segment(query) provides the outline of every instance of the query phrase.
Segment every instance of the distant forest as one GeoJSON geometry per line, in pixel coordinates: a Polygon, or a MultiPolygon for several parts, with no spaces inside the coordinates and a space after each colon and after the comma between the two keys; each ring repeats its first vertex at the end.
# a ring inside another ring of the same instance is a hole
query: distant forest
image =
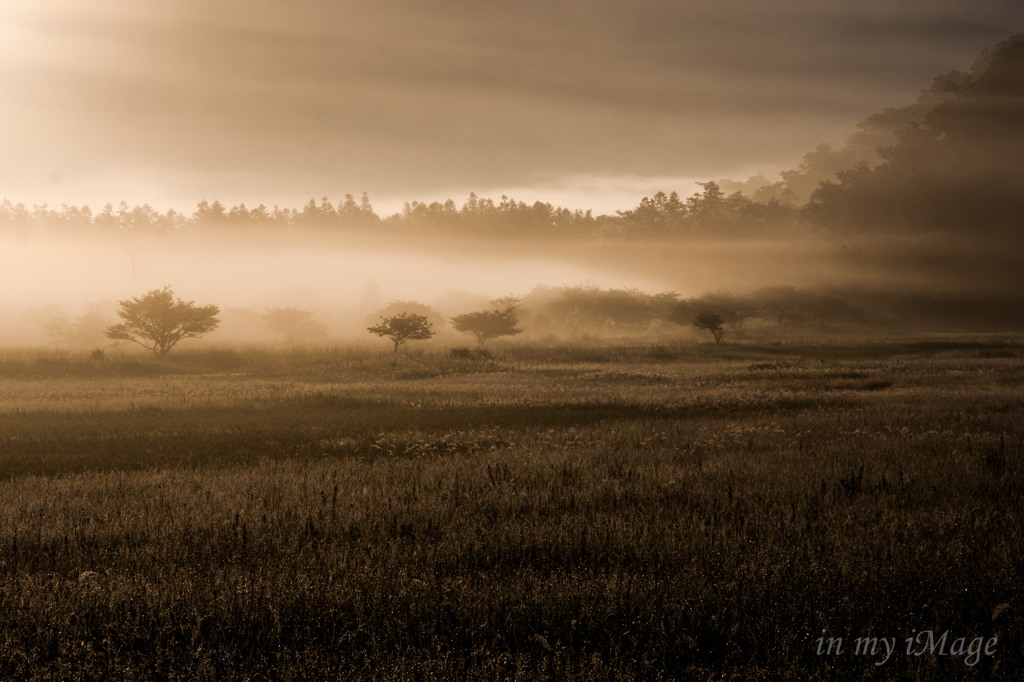
{"type": "Polygon", "coordinates": [[[160,213],[149,206],[107,205],[96,214],[88,207],[35,205],[31,209],[5,199],[0,205],[0,228],[141,235],[260,228],[278,230],[305,228],[333,232],[493,238],[624,239],[756,239],[790,237],[812,233],[852,238],[874,235],[925,234],[999,244],[1002,249],[1020,249],[1024,210],[1024,33],[988,49],[967,72],[954,71],[941,76],[909,106],[886,110],[863,121],[840,149],[824,144],[805,155],[798,168],[784,172],[776,183],[759,175],[744,182],[723,180],[700,183],[703,191],[684,199],[675,192],[654,194],[632,209],[595,217],[590,211],[564,209],[540,201],[530,205],[504,196],[496,201],[471,194],[460,208],[455,202],[407,203],[401,213],[379,217],[365,192],[358,201],[350,193],[335,205],[326,197],[297,208],[226,206],[218,201],[201,201],[191,216],[172,210],[160,213]]]}

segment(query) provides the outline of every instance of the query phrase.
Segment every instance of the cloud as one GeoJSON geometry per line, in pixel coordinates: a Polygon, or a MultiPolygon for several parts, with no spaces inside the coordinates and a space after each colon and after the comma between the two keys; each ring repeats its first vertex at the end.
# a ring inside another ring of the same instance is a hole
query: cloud
{"type": "Polygon", "coordinates": [[[856,3],[611,1],[581,2],[306,1],[282,3],[265,0],[160,2],[23,0],[0,10],[0,36],[18,40],[0,49],[0,74],[10,86],[0,112],[0,143],[7,152],[0,164],[0,180],[11,190],[60,200],[98,190],[93,177],[110,184],[105,200],[122,198],[120,186],[159,186],[168,199],[212,197],[272,203],[297,194],[360,192],[413,196],[447,187],[532,186],[541,178],[565,176],[723,177],[735,169],[792,162],[819,141],[839,142],[858,120],[875,111],[907,102],[938,73],[967,66],[983,48],[1009,35],[1006,27],[1024,21],[1024,10],[1009,2],[856,3]],[[275,196],[251,196],[256,186],[277,188],[275,196]],[[65,179],[58,187],[47,180],[56,168],[65,179]]]}

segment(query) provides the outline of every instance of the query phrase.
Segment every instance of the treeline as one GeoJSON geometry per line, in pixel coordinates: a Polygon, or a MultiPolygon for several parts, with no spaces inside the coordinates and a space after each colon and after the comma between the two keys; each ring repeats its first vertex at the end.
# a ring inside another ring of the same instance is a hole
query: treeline
{"type": "Polygon", "coordinates": [[[503,196],[496,201],[471,194],[460,208],[454,201],[405,204],[401,212],[383,218],[375,212],[366,193],[357,201],[350,193],[335,205],[326,197],[310,201],[300,209],[201,202],[190,216],[171,210],[161,213],[149,206],[107,205],[98,213],[74,206],[28,208],[5,199],[0,205],[0,227],[161,235],[190,230],[206,231],[261,227],[276,230],[307,228],[328,231],[366,231],[385,234],[502,238],[634,239],[643,238],[773,238],[818,231],[848,239],[871,235],[932,233],[977,241],[1007,240],[1016,247],[1021,244],[1020,216],[1024,214],[1024,86],[1024,35],[1018,35],[986,51],[968,72],[952,72],[941,76],[909,106],[885,110],[863,121],[840,149],[823,144],[805,156],[798,168],[782,172],[776,183],[759,176],[744,183],[726,180],[699,183],[703,190],[683,200],[677,192],[655,194],[632,209],[595,217],[591,211],[565,209],[542,202],[528,204],[503,196]]]}
{"type": "Polygon", "coordinates": [[[41,204],[28,208],[5,199],[0,205],[0,227],[65,232],[163,236],[178,232],[248,229],[344,231],[367,231],[382,234],[444,235],[494,238],[551,238],[574,239],[696,236],[718,237],[767,236],[785,231],[799,218],[799,211],[774,199],[762,204],[737,193],[726,197],[716,182],[701,183],[704,191],[682,201],[676,192],[646,198],[633,210],[619,212],[614,216],[593,216],[592,211],[571,210],[540,201],[530,204],[503,196],[498,202],[472,193],[460,208],[451,200],[429,203],[407,202],[401,212],[383,218],[375,212],[366,193],[358,201],[350,194],[335,205],[325,196],[318,202],[312,199],[301,209],[258,206],[253,209],[241,204],[228,208],[218,200],[200,202],[191,216],[172,210],[161,213],[149,206],[107,205],[95,215],[89,207],[63,206],[57,210],[41,204]]]}
{"type": "MultiPolygon", "coordinates": [[[[526,337],[560,339],[671,336],[691,327],[698,316],[709,313],[720,317],[727,339],[735,340],[784,337],[883,333],[1019,331],[1024,328],[1024,297],[1018,294],[1007,295],[901,291],[847,287],[798,288],[790,286],[767,286],[749,293],[711,292],[686,298],[673,291],[650,293],[634,288],[604,288],[588,284],[569,286],[538,286],[524,296],[501,299],[504,303],[512,302],[526,337]]],[[[405,312],[424,316],[439,329],[445,328],[447,317],[433,307],[416,301],[395,301],[366,317],[368,321],[405,312]]],[[[466,313],[469,309],[449,312],[466,313]]]]}
{"type": "Polygon", "coordinates": [[[64,205],[59,209],[51,209],[46,205],[34,205],[31,209],[6,199],[0,203],[0,228],[40,229],[50,231],[164,236],[175,232],[267,228],[278,230],[305,228],[328,231],[349,230],[382,232],[471,234],[483,236],[535,236],[587,237],[601,232],[610,222],[605,217],[595,218],[590,211],[573,211],[537,201],[531,205],[504,197],[497,203],[490,199],[480,199],[473,192],[460,209],[451,199],[443,203],[406,203],[402,212],[383,218],[374,211],[365,191],[359,202],[349,193],[335,206],[327,196],[317,202],[311,199],[302,209],[259,206],[251,208],[241,204],[228,208],[218,200],[200,202],[191,216],[172,210],[162,213],[147,205],[131,207],[124,201],[118,207],[108,204],[97,214],[89,208],[64,205]]]}
{"type": "Polygon", "coordinates": [[[689,327],[699,315],[709,313],[721,317],[727,338],[737,340],[765,335],[771,336],[869,333],[1010,331],[1024,329],[1024,299],[1020,295],[960,294],[945,292],[922,293],[848,287],[801,289],[789,286],[767,286],[746,294],[712,292],[685,298],[672,291],[651,294],[635,289],[602,289],[595,286],[539,287],[522,299],[523,318],[531,335],[564,337],[595,336],[622,336],[673,333],[680,327],[689,327]]]}

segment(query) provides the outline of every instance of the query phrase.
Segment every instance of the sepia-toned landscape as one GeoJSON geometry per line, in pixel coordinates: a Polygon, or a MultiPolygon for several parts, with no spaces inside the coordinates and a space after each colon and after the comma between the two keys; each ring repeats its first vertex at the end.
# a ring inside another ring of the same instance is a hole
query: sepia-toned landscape
{"type": "Polygon", "coordinates": [[[544,2],[210,2],[15,0],[0,9],[0,376],[0,680],[1015,680],[1024,666],[1024,47],[1024,10],[1006,1],[889,6],[878,3],[544,2]]]}

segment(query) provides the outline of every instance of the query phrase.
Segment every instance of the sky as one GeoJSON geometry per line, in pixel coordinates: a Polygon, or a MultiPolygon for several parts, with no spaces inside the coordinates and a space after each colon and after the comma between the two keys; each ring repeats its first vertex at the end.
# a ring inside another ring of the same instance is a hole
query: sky
{"type": "Polygon", "coordinates": [[[822,141],[839,145],[860,120],[882,108],[907,104],[939,74],[969,67],[983,49],[1024,30],[1024,4],[1018,0],[814,1],[717,0],[713,2],[649,0],[528,1],[456,0],[0,0],[0,197],[31,205],[130,203],[191,213],[199,199],[294,207],[325,195],[334,201],[366,191],[381,215],[400,210],[403,201],[464,200],[470,191],[609,213],[630,208],[655,190],[696,192],[694,181],[778,174],[822,141]]]}

